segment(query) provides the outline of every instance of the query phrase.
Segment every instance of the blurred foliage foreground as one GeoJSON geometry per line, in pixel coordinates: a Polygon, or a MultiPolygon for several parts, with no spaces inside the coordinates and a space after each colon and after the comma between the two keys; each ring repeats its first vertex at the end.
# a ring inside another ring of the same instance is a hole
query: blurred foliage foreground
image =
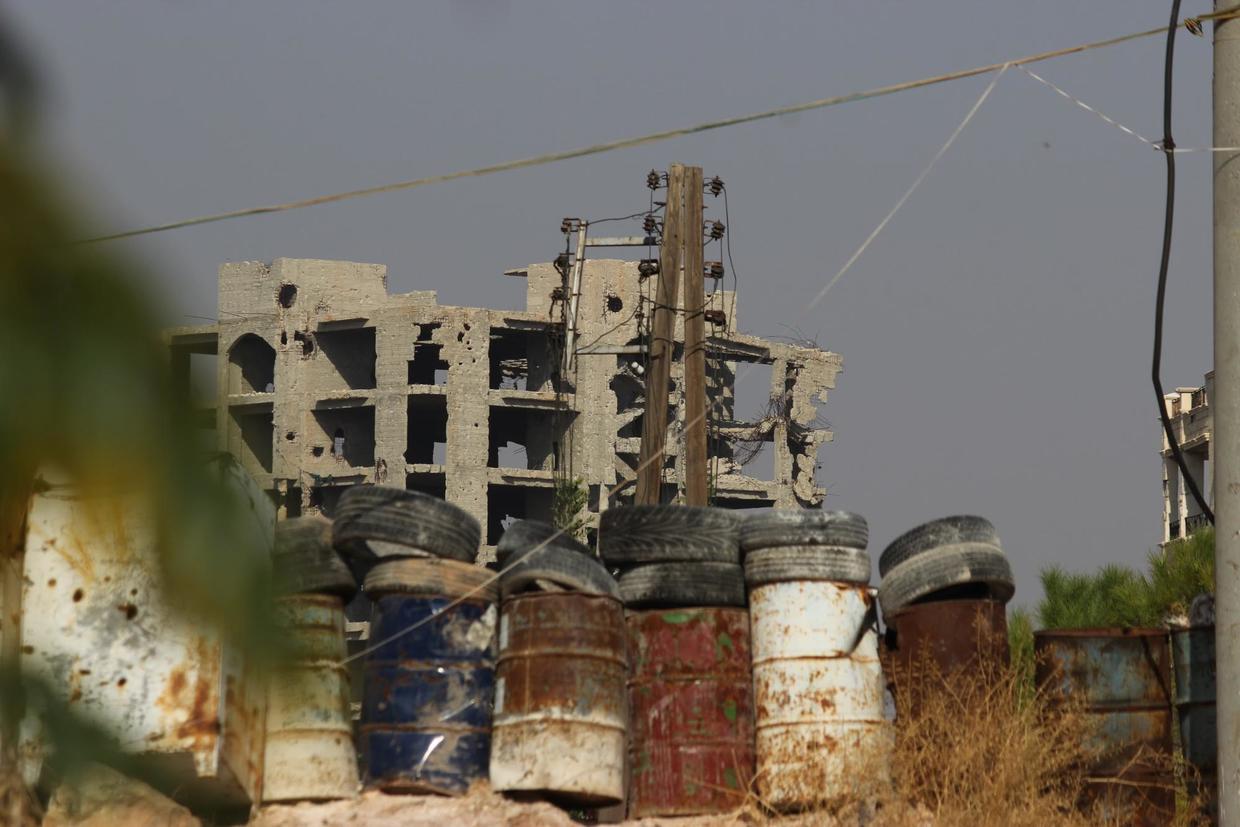
{"type": "MultiPolygon", "coordinates": [[[[102,246],[76,242],[86,234],[51,176],[30,153],[0,131],[0,557],[10,589],[21,582],[20,545],[28,499],[44,470],[72,480],[87,500],[121,491],[140,494],[155,504],[160,571],[170,604],[183,608],[195,622],[214,624],[232,645],[244,646],[252,655],[263,656],[274,639],[270,621],[269,578],[264,557],[221,474],[212,472],[195,441],[188,397],[174,389],[158,331],[156,308],[139,286],[135,268],[102,246]]],[[[7,759],[12,762],[13,728],[28,702],[41,709],[57,755],[77,760],[118,759],[105,735],[54,702],[57,692],[22,675],[10,624],[4,624],[9,641],[0,664],[0,734],[7,759]]]]}

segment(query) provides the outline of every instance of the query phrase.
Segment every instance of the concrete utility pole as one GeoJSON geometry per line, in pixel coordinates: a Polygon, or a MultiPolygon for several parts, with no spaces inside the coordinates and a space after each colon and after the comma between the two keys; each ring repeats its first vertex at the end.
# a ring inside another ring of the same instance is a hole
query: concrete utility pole
{"type": "MultiPolygon", "coordinates": [[[[1219,824],[1223,827],[1240,827],[1240,153],[1213,153],[1214,249],[1214,399],[1210,401],[1214,419],[1214,507],[1215,519],[1217,727],[1219,824]]],[[[1240,20],[1218,20],[1214,25],[1213,146],[1240,146],[1240,20]]],[[[1216,9],[1235,6],[1234,0],[1216,0],[1216,9]]]]}
{"type": "Polygon", "coordinates": [[[705,314],[705,299],[703,253],[703,176],[701,167],[688,167],[685,181],[684,244],[684,320],[685,476],[686,503],[691,506],[704,506],[708,504],[708,456],[706,411],[705,314]]]}
{"type": "Polygon", "coordinates": [[[659,270],[645,390],[646,394],[635,503],[641,505],[655,505],[660,504],[666,439],[671,359],[674,354],[675,315],[679,296],[685,167],[674,163],[669,169],[662,244],[660,250],[659,270]]]}

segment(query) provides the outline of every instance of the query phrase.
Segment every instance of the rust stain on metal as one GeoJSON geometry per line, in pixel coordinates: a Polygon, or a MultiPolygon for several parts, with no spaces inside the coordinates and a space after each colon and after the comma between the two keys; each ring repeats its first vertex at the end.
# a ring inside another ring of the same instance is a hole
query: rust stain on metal
{"type": "Polygon", "coordinates": [[[502,791],[538,792],[564,802],[592,806],[606,806],[623,800],[627,704],[625,685],[627,665],[623,608],[612,598],[568,593],[534,593],[505,601],[500,618],[500,641],[490,762],[491,786],[502,791]]]}
{"type": "Polygon", "coordinates": [[[749,615],[745,609],[698,608],[663,611],[628,612],[626,620],[632,669],[629,684],[631,724],[629,816],[709,814],[730,811],[742,802],[754,773],[754,717],[749,615]]]}

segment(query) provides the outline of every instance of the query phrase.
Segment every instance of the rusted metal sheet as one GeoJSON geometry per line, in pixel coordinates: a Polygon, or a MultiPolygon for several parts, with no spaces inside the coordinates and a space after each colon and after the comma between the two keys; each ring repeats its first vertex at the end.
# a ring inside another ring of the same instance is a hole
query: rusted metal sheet
{"type": "Polygon", "coordinates": [[[289,646],[287,661],[275,666],[269,687],[263,798],[264,802],[337,799],[356,796],[360,786],[349,712],[348,674],[341,662],[345,656],[343,603],[339,597],[323,595],[296,595],[280,599],[275,607],[289,646]]]}
{"type": "Polygon", "coordinates": [[[394,792],[429,792],[460,795],[475,781],[486,778],[488,771],[496,647],[496,606],[483,600],[465,600],[453,605],[449,598],[395,594],[373,594],[371,637],[379,647],[367,656],[360,731],[367,786],[394,792]]]}
{"type": "Polygon", "coordinates": [[[766,804],[780,811],[798,810],[827,802],[852,792],[858,783],[888,773],[891,733],[883,715],[883,681],[879,659],[873,594],[869,587],[821,581],[801,581],[763,585],[750,591],[750,608],[754,634],[753,658],[758,796],[766,804]]]}
{"type": "Polygon", "coordinates": [[[1098,718],[1093,747],[1098,754],[1082,805],[1098,808],[1122,823],[1138,825],[1167,825],[1176,811],[1171,765],[1171,681],[1168,639],[1165,629],[1085,629],[1041,631],[1035,633],[1036,680],[1054,697],[1071,698],[1083,704],[1085,713],[1098,718]]]}
{"type": "Polygon", "coordinates": [[[721,813],[734,809],[743,802],[754,773],[753,714],[749,614],[746,610],[730,608],[696,608],[626,612],[630,664],[629,694],[631,719],[629,810],[630,817],[721,813]]]}
{"type": "Polygon", "coordinates": [[[625,625],[621,602],[608,597],[568,593],[530,593],[505,600],[500,614],[499,647],[490,764],[491,786],[498,791],[538,793],[569,804],[604,806],[623,801],[627,713],[625,625]]]}
{"type": "Polygon", "coordinates": [[[1175,678],[1175,703],[1180,729],[1180,738],[1185,759],[1192,769],[1187,778],[1189,791],[1203,809],[1211,823],[1217,823],[1218,813],[1217,780],[1217,752],[1215,626],[1204,626],[1173,631],[1171,635],[1172,660],[1175,678]]]}
{"type": "MultiPolygon", "coordinates": [[[[83,497],[72,485],[57,483],[32,498],[27,525],[21,633],[23,668],[60,692],[65,703],[99,722],[138,753],[166,756],[160,766],[177,775],[177,797],[224,806],[259,801],[262,781],[266,688],[256,669],[210,629],[185,617],[163,592],[160,579],[154,514],[150,503],[134,495],[83,497]]],[[[270,501],[246,474],[233,471],[229,480],[250,504],[256,533],[270,554],[275,515],[270,501]]],[[[49,746],[35,719],[23,722],[22,771],[29,780],[37,776],[49,746]]]]}
{"type": "Polygon", "coordinates": [[[909,703],[916,703],[923,685],[941,687],[941,679],[965,673],[971,681],[999,675],[999,667],[1008,665],[1010,659],[1006,619],[1006,604],[1001,601],[984,599],[939,601],[913,605],[884,618],[887,625],[883,648],[884,668],[888,681],[896,687],[895,695],[909,703]]]}

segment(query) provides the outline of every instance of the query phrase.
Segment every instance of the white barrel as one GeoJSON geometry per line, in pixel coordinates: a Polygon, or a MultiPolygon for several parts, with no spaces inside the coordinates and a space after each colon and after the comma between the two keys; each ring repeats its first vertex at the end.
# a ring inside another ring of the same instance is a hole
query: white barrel
{"type": "Polygon", "coordinates": [[[289,659],[274,670],[269,688],[263,795],[263,802],[336,799],[356,796],[361,788],[349,714],[349,682],[346,668],[339,664],[345,656],[343,603],[339,597],[320,595],[295,595],[279,599],[276,611],[289,639],[289,659]]]}
{"type": "Polygon", "coordinates": [[[800,581],[760,585],[749,593],[753,646],[757,779],[759,799],[778,810],[798,810],[843,797],[889,774],[891,733],[883,715],[883,680],[878,656],[872,592],[865,586],[821,581],[800,581]]]}

